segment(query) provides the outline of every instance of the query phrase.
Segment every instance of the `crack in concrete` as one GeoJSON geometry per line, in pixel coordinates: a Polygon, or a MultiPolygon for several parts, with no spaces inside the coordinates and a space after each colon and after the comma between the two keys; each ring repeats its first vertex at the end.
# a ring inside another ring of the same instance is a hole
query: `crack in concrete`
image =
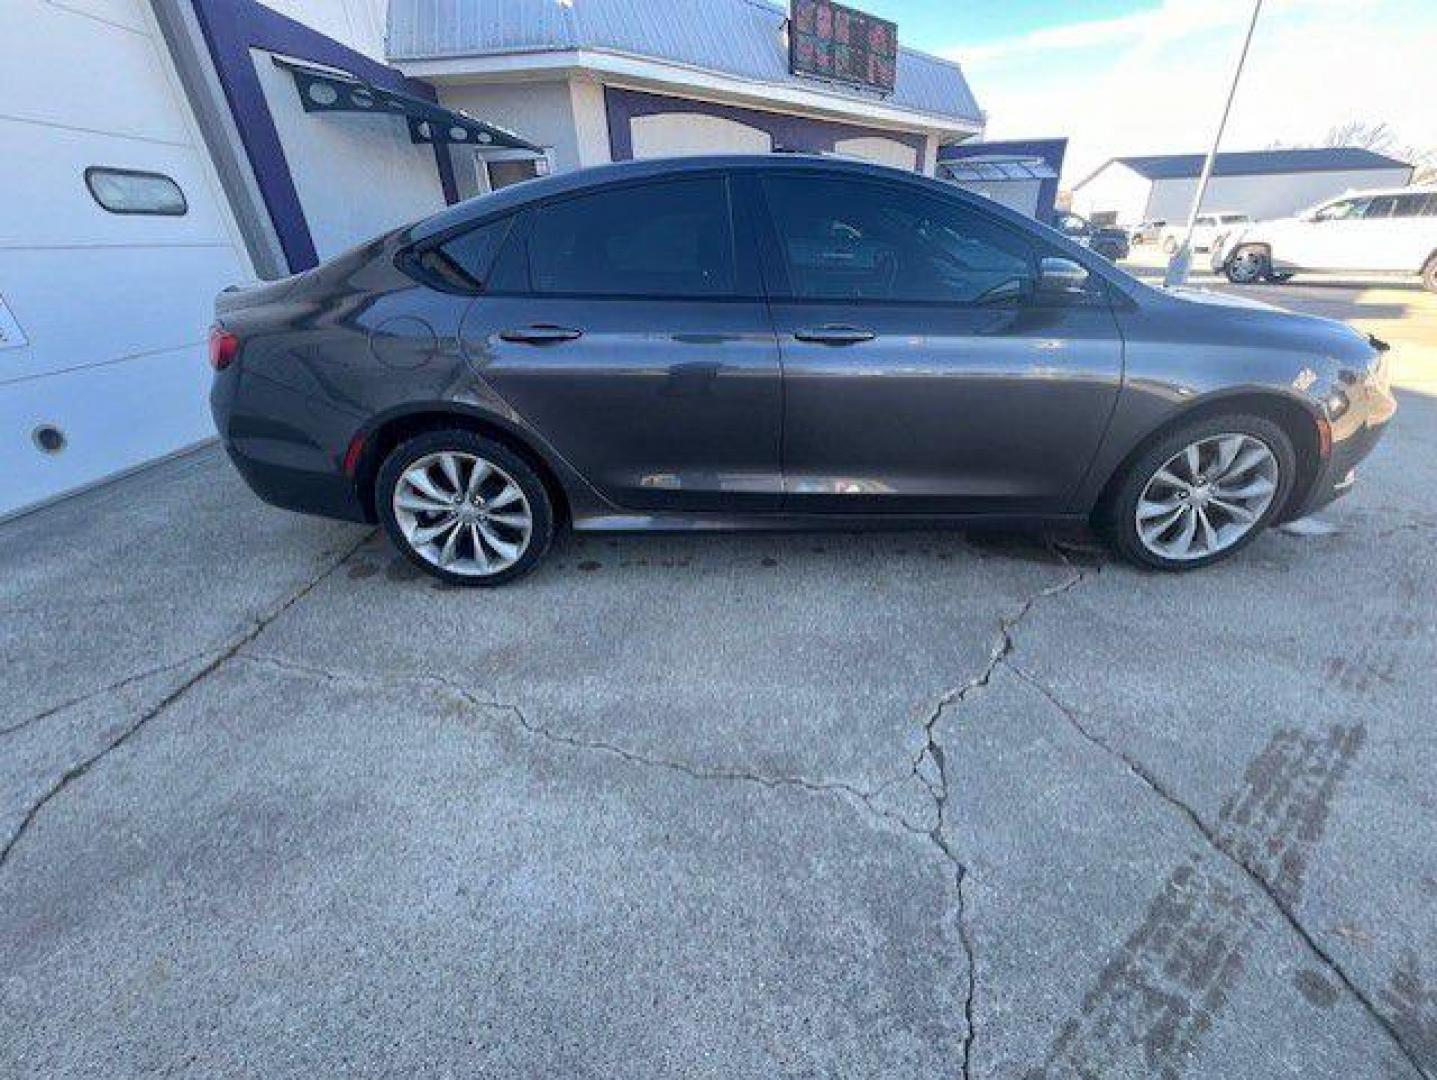
{"type": "Polygon", "coordinates": [[[1434,1080],[1433,1074],[1423,1065],[1420,1056],[1393,1021],[1383,1013],[1334,957],[1301,922],[1290,904],[1264,874],[1241,854],[1231,849],[1201,815],[1170,789],[1137,758],[1096,733],[1079,717],[1078,713],[1037,677],[1005,657],[999,661],[1050,703],[1080,737],[1120,764],[1154,795],[1166,803],[1190,824],[1212,851],[1238,871],[1266,900],[1316,961],[1325,967],[1383,1032],[1414,1071],[1425,1080],[1434,1080]]]}
{"type": "Polygon", "coordinates": [[[964,1080],[971,1077],[973,1045],[976,1033],[974,1020],[977,988],[977,958],[964,888],[969,871],[944,833],[949,795],[946,755],[937,733],[938,724],[946,712],[961,705],[970,696],[987,687],[998,667],[1016,647],[1015,635],[1019,627],[1038,603],[1045,599],[1068,592],[1086,580],[1088,572],[1077,567],[1062,549],[1050,541],[1047,547],[1070,573],[1064,579],[1044,587],[1025,599],[1013,613],[1000,619],[999,631],[983,668],[971,678],[941,695],[923,723],[924,745],[913,759],[908,778],[918,777],[934,800],[935,820],[927,838],[954,870],[959,939],[967,961],[967,986],[964,1003],[965,1031],[961,1059],[961,1072],[964,1080]],[[936,779],[931,780],[922,773],[924,761],[931,762],[936,779]]]}
{"type": "Polygon", "coordinates": [[[432,686],[478,711],[505,714],[520,730],[539,739],[577,751],[602,754],[635,766],[670,770],[697,781],[750,783],[768,789],[794,788],[813,794],[834,795],[859,804],[864,810],[915,835],[924,836],[926,831],[912,825],[898,814],[877,805],[874,800],[890,785],[867,789],[843,781],[815,779],[795,774],[772,775],[746,769],[705,767],[681,760],[642,753],[615,743],[568,734],[534,721],[520,706],[481,696],[448,676],[430,673],[408,673],[386,680],[299,663],[277,656],[245,650],[236,653],[235,659],[343,685],[392,690],[395,681],[432,686]]]}
{"type": "Polygon", "coordinates": [[[0,737],[12,735],[48,718],[101,696],[118,691],[136,683],[184,667],[206,655],[215,649],[203,649],[187,655],[175,661],[123,677],[107,685],[58,703],[0,729],[0,737]]]}
{"type": "Polygon", "coordinates": [[[14,851],[44,808],[111,753],[123,745],[237,654],[246,645],[253,641],[272,623],[299,602],[335,572],[377,534],[377,530],[371,530],[348,548],[316,576],[290,592],[268,611],[262,614],[245,630],[239,634],[210,661],[142,714],[95,753],[67,768],[27,811],[0,851],[0,871],[7,865],[14,851]]]}

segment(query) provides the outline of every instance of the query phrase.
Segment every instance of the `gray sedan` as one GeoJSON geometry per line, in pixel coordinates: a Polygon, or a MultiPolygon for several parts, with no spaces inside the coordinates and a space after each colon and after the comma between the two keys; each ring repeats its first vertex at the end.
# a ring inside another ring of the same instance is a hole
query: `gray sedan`
{"type": "Polygon", "coordinates": [[[424,570],[452,584],[501,584],[533,568],[561,525],[580,530],[889,528],[917,524],[1095,525],[1127,559],[1159,571],[1199,568],[1234,554],[1271,523],[1304,514],[1346,491],[1394,411],[1382,345],[1339,323],[1193,292],[1153,290],[1051,229],[934,180],[862,163],[784,156],[695,158],[621,164],[543,178],[462,203],[287,280],[221,293],[211,344],[213,414],[233,462],[261,498],[297,510],[383,524],[397,548],[424,570]]]}

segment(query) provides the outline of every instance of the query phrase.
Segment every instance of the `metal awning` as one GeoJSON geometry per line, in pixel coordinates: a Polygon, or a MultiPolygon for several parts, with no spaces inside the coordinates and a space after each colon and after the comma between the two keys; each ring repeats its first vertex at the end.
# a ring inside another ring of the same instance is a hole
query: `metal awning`
{"type": "Polygon", "coordinates": [[[305,112],[337,112],[384,113],[405,117],[412,142],[418,144],[455,144],[531,151],[543,155],[543,148],[504,128],[414,96],[378,87],[347,72],[304,64],[274,56],[274,63],[292,74],[305,112]]]}
{"type": "Polygon", "coordinates": [[[957,182],[986,182],[1010,180],[1041,180],[1056,179],[1058,175],[1046,161],[1039,157],[1003,155],[990,155],[957,159],[939,163],[937,170],[939,177],[957,182]]]}

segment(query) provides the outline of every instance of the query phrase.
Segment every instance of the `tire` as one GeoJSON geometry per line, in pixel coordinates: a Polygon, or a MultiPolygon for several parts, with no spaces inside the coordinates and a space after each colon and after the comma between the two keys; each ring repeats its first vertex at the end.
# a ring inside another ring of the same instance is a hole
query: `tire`
{"type": "Polygon", "coordinates": [[[1240,245],[1229,255],[1223,268],[1226,277],[1231,283],[1240,285],[1251,284],[1266,279],[1271,272],[1270,259],[1265,249],[1257,245],[1240,245]]]}
{"type": "Polygon", "coordinates": [[[1098,523],[1119,555],[1145,569],[1173,572],[1194,570],[1225,560],[1255,540],[1280,513],[1292,491],[1298,465],[1291,441],[1279,424],[1260,416],[1236,413],[1202,418],[1176,427],[1144,450],[1127,466],[1098,523]],[[1199,446],[1199,477],[1205,481],[1185,491],[1158,476],[1164,469],[1177,479],[1190,479],[1188,447],[1199,446]],[[1216,473],[1224,455],[1235,443],[1236,447],[1224,473],[1216,473]],[[1228,507],[1240,508],[1248,517],[1241,517],[1228,507]],[[1140,530],[1140,502],[1146,518],[1140,530]],[[1185,533],[1191,547],[1181,551],[1185,533]]]}
{"type": "Polygon", "coordinates": [[[382,524],[393,545],[422,571],[448,584],[463,586],[499,586],[528,574],[546,554],[554,536],[554,507],[545,485],[525,458],[504,445],[465,429],[430,431],[403,442],[385,458],[375,482],[375,505],[382,524]]]}
{"type": "Polygon", "coordinates": [[[1169,236],[1163,239],[1161,245],[1162,250],[1165,254],[1170,255],[1176,254],[1179,245],[1174,237],[1169,236]]]}
{"type": "Polygon", "coordinates": [[[1422,272],[1421,280],[1425,289],[1432,292],[1437,292],[1437,253],[1434,253],[1429,259],[1422,272]]]}

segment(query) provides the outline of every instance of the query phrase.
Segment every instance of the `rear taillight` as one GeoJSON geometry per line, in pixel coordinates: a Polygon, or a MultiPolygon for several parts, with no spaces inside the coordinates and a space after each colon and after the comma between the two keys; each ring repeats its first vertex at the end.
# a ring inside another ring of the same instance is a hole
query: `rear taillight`
{"type": "Polygon", "coordinates": [[[239,352],[240,344],[239,337],[217,324],[211,327],[209,338],[209,362],[214,371],[223,371],[231,364],[239,352]]]}

